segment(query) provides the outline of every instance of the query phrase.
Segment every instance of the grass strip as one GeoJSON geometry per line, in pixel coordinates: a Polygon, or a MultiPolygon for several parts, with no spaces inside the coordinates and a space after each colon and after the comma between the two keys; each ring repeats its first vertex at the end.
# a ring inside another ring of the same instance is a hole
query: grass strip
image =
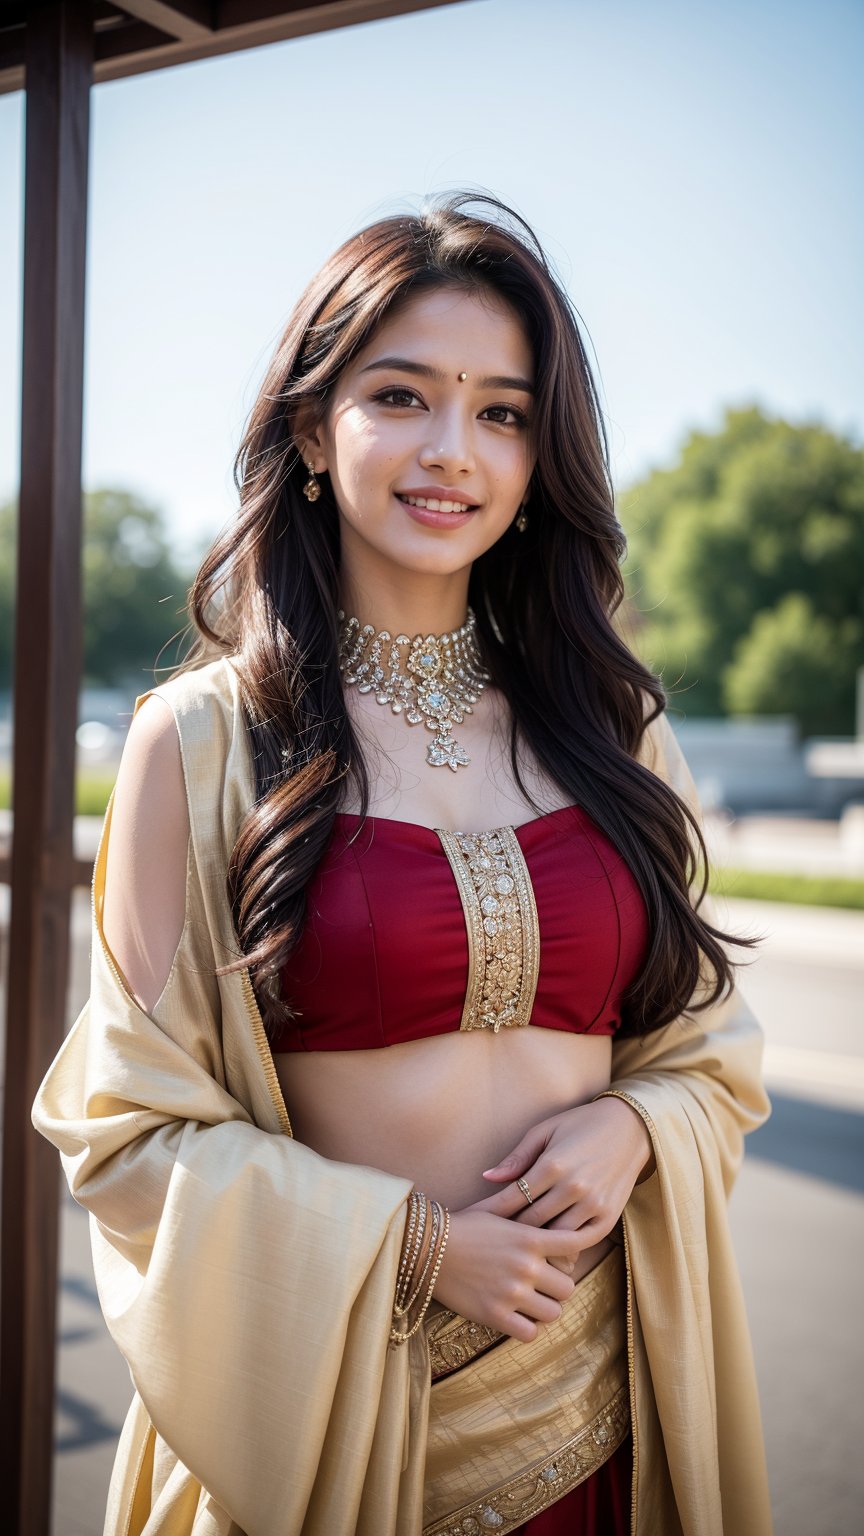
{"type": "Polygon", "coordinates": [[[816,876],[782,872],[760,871],[728,867],[714,867],[708,887],[711,891],[723,897],[749,899],[855,910],[864,910],[864,880],[837,876],[816,876]]]}
{"type": "MultiPolygon", "coordinates": [[[[103,816],[107,807],[109,797],[116,779],[116,770],[109,772],[89,772],[85,774],[79,774],[76,780],[75,815],[103,816]]],[[[9,810],[11,805],[11,776],[8,771],[0,774],[0,809],[9,810]]]]}

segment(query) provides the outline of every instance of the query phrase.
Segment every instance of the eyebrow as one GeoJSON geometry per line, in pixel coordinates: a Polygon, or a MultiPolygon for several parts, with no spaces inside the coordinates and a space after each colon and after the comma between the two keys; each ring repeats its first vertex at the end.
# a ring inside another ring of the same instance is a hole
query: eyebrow
{"type": "MultiPolygon", "coordinates": [[[[388,356],[370,363],[360,370],[361,374],[376,370],[395,369],[430,378],[436,383],[447,383],[448,375],[441,371],[430,366],[406,359],[393,356],[388,356]]],[[[535,392],[531,382],[523,378],[500,375],[492,375],[477,380],[477,387],[484,389],[493,388],[513,389],[533,396],[535,392]]]]}

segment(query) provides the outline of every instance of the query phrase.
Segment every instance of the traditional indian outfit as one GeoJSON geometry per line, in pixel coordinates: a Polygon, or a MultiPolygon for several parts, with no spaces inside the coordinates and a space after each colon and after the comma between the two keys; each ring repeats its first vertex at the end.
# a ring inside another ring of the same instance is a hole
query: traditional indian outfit
{"type": "MultiPolygon", "coordinates": [[[[771,1523],[756,1382],[725,1206],[749,1132],[769,1114],[760,1075],[762,1033],[740,993],[640,1038],[614,1039],[611,1088],[644,1118],[657,1169],[632,1191],[621,1222],[623,1240],[577,1286],[558,1318],[526,1345],[432,1304],[423,1327],[403,1346],[389,1340],[411,1181],[373,1168],[329,1160],[294,1138],[248,969],[215,978],[213,968],[239,953],[224,881],[238,829],[254,801],[254,774],[238,676],[230,658],[220,658],[153,689],[170,703],[178,727],[190,818],[184,926],[168,979],[150,1013],[138,1006],[105,941],[101,916],[113,800],[108,807],[94,871],[91,994],[43,1081],[33,1107],[33,1123],[59,1150],[72,1195],[90,1211],[94,1269],[105,1322],[129,1366],[135,1394],[116,1450],[104,1536],[470,1536],[490,1530],[552,1536],[566,1510],[570,1536],[590,1529],[599,1500],[639,1536],[769,1536],[771,1523]]],[[[640,759],[696,808],[692,778],[663,716],[644,733],[640,759]]]]}

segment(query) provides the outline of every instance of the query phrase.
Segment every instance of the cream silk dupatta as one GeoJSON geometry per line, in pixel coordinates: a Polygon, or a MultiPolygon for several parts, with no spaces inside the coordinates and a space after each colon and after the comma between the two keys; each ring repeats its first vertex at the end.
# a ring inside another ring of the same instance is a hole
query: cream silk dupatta
{"type": "MultiPolygon", "coordinates": [[[[112,803],[108,806],[94,873],[90,996],[45,1077],[31,1111],[35,1127],[58,1148],[72,1194],[90,1213],[94,1269],[105,1321],[128,1365],[135,1393],[115,1458],[103,1533],[114,1536],[421,1536],[431,1367],[424,1329],[404,1348],[389,1346],[389,1329],[410,1181],[370,1168],[330,1161],[294,1139],[247,971],[215,979],[212,967],[238,952],[224,886],[229,853],[254,794],[251,754],[235,668],[223,657],[159,686],[178,724],[190,814],[185,923],[170,975],[150,1015],[135,1003],[103,937],[101,917],[112,803]]],[[[635,1445],[633,1536],[765,1536],[771,1529],[757,1393],[742,1297],[727,1225],[726,1200],[742,1156],[743,1136],[769,1113],[760,1074],[761,1032],[738,992],[706,1013],[613,1047],[613,1086],[647,1121],[658,1170],[634,1191],[624,1216],[630,1406],[635,1445]]],[[[645,763],[695,804],[692,779],[663,718],[648,729],[642,748],[645,763]]]]}

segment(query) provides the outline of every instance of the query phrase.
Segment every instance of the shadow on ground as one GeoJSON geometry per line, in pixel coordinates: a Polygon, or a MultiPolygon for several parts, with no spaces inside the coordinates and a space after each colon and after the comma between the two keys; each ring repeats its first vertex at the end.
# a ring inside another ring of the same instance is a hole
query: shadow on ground
{"type": "Polygon", "coordinates": [[[857,1193],[864,1191],[864,1114],[775,1093],[771,1093],[773,1112],[766,1124],[746,1138],[747,1158],[755,1158],[824,1180],[857,1193]]]}
{"type": "Polygon", "coordinates": [[[116,1445],[121,1426],[106,1417],[99,1406],[84,1398],[61,1388],[56,1393],[56,1407],[66,1422],[66,1428],[55,1437],[55,1454],[74,1452],[101,1442],[116,1445]]]}

